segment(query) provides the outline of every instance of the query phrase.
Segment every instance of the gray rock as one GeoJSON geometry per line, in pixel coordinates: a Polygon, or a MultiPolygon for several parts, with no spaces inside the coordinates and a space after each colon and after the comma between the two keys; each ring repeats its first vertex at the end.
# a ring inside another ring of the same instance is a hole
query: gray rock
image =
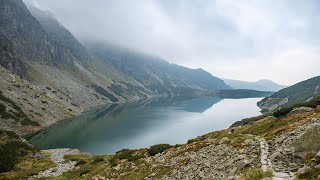
{"type": "Polygon", "coordinates": [[[247,145],[254,144],[254,141],[252,139],[248,139],[244,141],[244,144],[247,145]]]}
{"type": "Polygon", "coordinates": [[[224,137],[220,139],[218,143],[220,144],[224,144],[225,142],[229,140],[229,138],[228,137],[224,137]]]}
{"type": "Polygon", "coordinates": [[[285,157],[279,152],[276,152],[274,153],[270,156],[271,161],[272,160],[273,161],[277,160],[281,160],[285,157]]]}
{"type": "Polygon", "coordinates": [[[310,169],[310,167],[306,165],[303,166],[305,167],[301,167],[303,168],[298,169],[297,173],[299,174],[303,174],[304,173],[309,169],[310,169]]]}
{"type": "Polygon", "coordinates": [[[120,165],[118,165],[113,168],[113,169],[118,170],[116,171],[120,170],[121,166],[120,168],[120,165]]]}
{"type": "Polygon", "coordinates": [[[233,165],[239,170],[241,170],[246,166],[245,162],[241,161],[238,162],[233,165]]]}
{"type": "Polygon", "coordinates": [[[229,175],[234,176],[237,172],[238,171],[237,167],[232,168],[229,172],[229,175]]]}

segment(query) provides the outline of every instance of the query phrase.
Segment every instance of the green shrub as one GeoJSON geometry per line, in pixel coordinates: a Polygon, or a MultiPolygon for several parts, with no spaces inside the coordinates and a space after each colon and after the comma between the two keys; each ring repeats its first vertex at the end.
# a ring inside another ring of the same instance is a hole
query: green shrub
{"type": "Polygon", "coordinates": [[[285,116],[295,108],[292,106],[290,107],[288,107],[282,108],[278,110],[273,113],[274,117],[278,117],[276,118],[280,117],[285,116]]]}
{"type": "Polygon", "coordinates": [[[205,140],[207,138],[204,136],[199,136],[193,139],[189,139],[187,142],[188,144],[199,141],[205,140]]]}
{"type": "Polygon", "coordinates": [[[96,157],[94,160],[95,164],[96,163],[104,161],[104,158],[103,157],[96,157]]]}
{"type": "Polygon", "coordinates": [[[136,161],[136,160],[146,157],[143,155],[134,155],[130,157],[129,156],[128,161],[136,161]]]}
{"type": "Polygon", "coordinates": [[[111,166],[115,166],[117,165],[116,162],[118,160],[127,159],[129,161],[135,161],[137,160],[146,157],[143,155],[133,155],[134,151],[135,152],[134,150],[124,149],[122,150],[121,150],[117,152],[116,153],[109,161],[109,164],[110,162],[111,166]]]}
{"type": "Polygon", "coordinates": [[[117,152],[116,153],[117,158],[120,159],[128,159],[133,155],[131,154],[135,151],[127,149],[122,149],[124,150],[121,150],[117,152]]]}
{"type": "Polygon", "coordinates": [[[190,144],[199,140],[195,139],[197,138],[193,139],[189,139],[187,142],[187,144],[190,144]]]}
{"type": "Polygon", "coordinates": [[[273,113],[274,116],[277,117],[281,117],[286,115],[294,109],[294,108],[303,107],[317,108],[318,105],[320,105],[320,96],[316,97],[307,102],[300,103],[293,105],[289,107],[285,107],[278,110],[273,113]]]}
{"type": "Polygon", "coordinates": [[[82,176],[89,173],[91,171],[89,170],[84,170],[80,172],[79,176],[82,176]]]}
{"type": "Polygon", "coordinates": [[[297,175],[298,179],[319,179],[320,173],[319,169],[315,168],[310,168],[312,169],[308,169],[305,173],[299,174],[297,175]]]}
{"type": "Polygon", "coordinates": [[[34,149],[32,147],[25,143],[19,140],[13,140],[1,145],[0,146],[0,173],[8,171],[12,169],[18,161],[19,157],[27,155],[30,151],[34,151],[34,149]]]}
{"type": "Polygon", "coordinates": [[[80,161],[76,161],[78,162],[74,165],[77,166],[81,165],[86,164],[86,161],[82,160],[78,160],[80,161]]]}
{"type": "Polygon", "coordinates": [[[155,154],[161,153],[166,150],[172,147],[171,145],[167,144],[160,144],[152,146],[148,149],[148,154],[152,156],[157,155],[155,154]]]}
{"type": "Polygon", "coordinates": [[[248,180],[260,180],[267,177],[272,177],[272,171],[264,171],[261,169],[256,169],[252,170],[246,173],[245,175],[245,179],[248,180]]]}

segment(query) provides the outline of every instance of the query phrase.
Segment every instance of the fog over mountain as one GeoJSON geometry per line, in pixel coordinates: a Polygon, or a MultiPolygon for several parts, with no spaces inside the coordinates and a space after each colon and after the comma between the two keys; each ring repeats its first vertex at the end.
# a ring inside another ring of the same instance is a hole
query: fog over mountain
{"type": "Polygon", "coordinates": [[[318,75],[320,64],[320,44],[318,34],[320,27],[318,20],[320,13],[320,2],[315,0],[297,1],[285,0],[281,1],[275,0],[263,0],[259,1],[249,0],[210,0],[188,2],[180,0],[175,1],[165,0],[138,0],[134,1],[126,0],[113,0],[104,1],[96,0],[23,0],[43,10],[48,10],[68,29],[81,41],[92,40],[103,40],[123,46],[159,56],[171,62],[194,68],[203,68],[216,76],[231,79],[239,79],[247,81],[255,81],[261,79],[270,79],[278,83],[290,85],[308,78],[318,75]]]}

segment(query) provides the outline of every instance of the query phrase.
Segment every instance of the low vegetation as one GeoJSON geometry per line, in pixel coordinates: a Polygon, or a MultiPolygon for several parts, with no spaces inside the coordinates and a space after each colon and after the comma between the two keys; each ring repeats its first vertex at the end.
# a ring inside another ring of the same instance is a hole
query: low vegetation
{"type": "Polygon", "coordinates": [[[123,149],[123,150],[116,152],[116,153],[109,161],[112,166],[116,166],[117,165],[117,161],[120,160],[126,159],[126,160],[130,161],[134,161],[142,158],[146,156],[139,154],[134,154],[135,152],[135,150],[123,149]]]}
{"type": "Polygon", "coordinates": [[[271,116],[274,114],[270,113],[267,113],[263,114],[259,116],[248,118],[242,119],[241,121],[237,121],[230,126],[232,127],[236,127],[241,126],[252,123],[256,121],[260,120],[269,116],[271,116]]]}
{"type": "Polygon", "coordinates": [[[258,168],[260,169],[254,169],[249,171],[244,174],[244,175],[245,176],[240,179],[247,180],[260,180],[264,178],[272,177],[272,171],[268,170],[270,171],[262,171],[262,169],[258,168]]]}
{"type": "Polygon", "coordinates": [[[30,152],[34,152],[35,150],[29,145],[21,141],[17,135],[16,135],[12,132],[6,131],[2,131],[1,129],[0,134],[1,138],[0,147],[0,173],[5,172],[10,170],[18,163],[19,159],[19,157],[24,156],[30,152]]]}
{"type": "Polygon", "coordinates": [[[55,164],[43,155],[36,149],[30,145],[24,142],[13,132],[0,130],[0,179],[12,180],[19,179],[27,179],[28,177],[38,173],[48,168],[55,166],[55,164]],[[33,158],[34,154],[39,154],[39,158],[33,158]]]}
{"type": "Polygon", "coordinates": [[[0,90],[0,115],[2,119],[12,119],[16,121],[16,122],[20,122],[23,125],[39,126],[39,125],[36,121],[32,121],[22,110],[19,106],[10,99],[4,96],[2,92],[0,90]],[[5,103],[9,105],[11,108],[9,109],[5,104],[5,103]]]}
{"type": "Polygon", "coordinates": [[[287,107],[282,108],[274,112],[273,115],[276,117],[281,117],[286,115],[290,112],[295,108],[302,107],[306,107],[315,108],[320,105],[320,96],[318,97],[316,97],[311,100],[307,102],[300,103],[287,107]]]}
{"type": "Polygon", "coordinates": [[[153,156],[166,150],[172,147],[171,145],[167,144],[157,144],[159,145],[154,145],[149,148],[148,150],[148,154],[152,156],[153,156]]]}

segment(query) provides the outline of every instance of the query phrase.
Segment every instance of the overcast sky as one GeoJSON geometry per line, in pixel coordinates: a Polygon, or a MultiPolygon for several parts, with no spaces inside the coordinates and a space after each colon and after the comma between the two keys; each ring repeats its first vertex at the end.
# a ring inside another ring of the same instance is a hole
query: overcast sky
{"type": "Polygon", "coordinates": [[[39,8],[51,11],[59,21],[67,28],[81,41],[88,39],[93,39],[105,40],[122,46],[157,55],[171,62],[193,68],[202,68],[219,77],[252,81],[260,79],[270,79],[279,83],[289,85],[320,74],[320,1],[316,0],[190,0],[24,0],[32,3],[39,8]]]}

